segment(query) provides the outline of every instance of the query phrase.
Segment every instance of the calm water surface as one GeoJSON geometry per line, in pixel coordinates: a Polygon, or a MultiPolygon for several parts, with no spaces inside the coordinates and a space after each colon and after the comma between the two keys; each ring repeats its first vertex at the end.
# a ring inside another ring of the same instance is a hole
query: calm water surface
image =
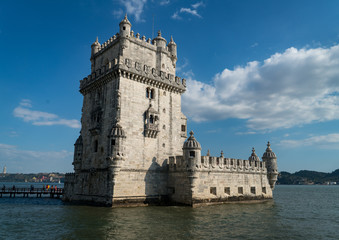
{"type": "Polygon", "coordinates": [[[150,207],[128,208],[111,208],[68,205],[57,199],[41,198],[0,198],[0,239],[339,239],[339,186],[276,186],[274,200],[265,203],[245,204],[227,204],[197,208],[181,207],[150,207]]]}

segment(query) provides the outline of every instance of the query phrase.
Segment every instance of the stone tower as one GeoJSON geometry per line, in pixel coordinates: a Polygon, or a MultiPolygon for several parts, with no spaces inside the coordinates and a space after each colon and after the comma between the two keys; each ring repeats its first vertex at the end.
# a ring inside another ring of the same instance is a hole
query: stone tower
{"type": "Polygon", "coordinates": [[[277,180],[278,175],[277,162],[277,158],[275,154],[270,147],[270,141],[269,143],[268,141],[267,146],[265,153],[264,153],[262,158],[265,163],[266,163],[267,171],[267,177],[269,181],[269,183],[272,189],[274,189],[275,184],[277,180]]]}
{"type": "Polygon", "coordinates": [[[119,25],[119,32],[101,45],[97,38],[91,46],[91,74],[80,81],[80,91],[83,96],[83,103],[80,135],[75,144],[74,164],[74,173],[67,175],[65,183],[65,200],[88,202],[109,205],[124,203],[134,203],[158,200],[167,195],[167,162],[169,156],[182,155],[182,147],[186,137],[186,118],[181,111],[181,94],[185,92],[186,86],[185,80],[176,76],[177,47],[172,37],[168,44],[159,31],[157,36],[152,40],[134,33],[131,29],[131,25],[126,15],[119,25]]]}
{"type": "Polygon", "coordinates": [[[119,25],[119,32],[101,45],[97,39],[91,46],[91,73],[80,82],[80,92],[83,96],[83,102],[81,122],[82,126],[80,134],[74,145],[74,173],[66,174],[64,200],[110,206],[155,204],[183,204],[192,206],[242,200],[263,200],[272,198],[277,175],[277,159],[270,147],[269,142],[261,161],[253,147],[251,156],[246,160],[225,157],[223,152],[217,157],[211,156],[209,150],[207,156],[201,156],[201,147],[192,130],[187,139],[187,119],[181,111],[181,95],[186,91],[186,81],[176,76],[177,46],[171,36],[169,44],[159,31],[157,36],[152,40],[131,31],[131,25],[126,15],[119,25]]]}

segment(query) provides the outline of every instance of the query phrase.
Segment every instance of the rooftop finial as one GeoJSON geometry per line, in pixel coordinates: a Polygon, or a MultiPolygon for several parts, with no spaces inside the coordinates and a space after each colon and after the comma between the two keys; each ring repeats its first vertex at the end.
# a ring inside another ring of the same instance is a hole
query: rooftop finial
{"type": "Polygon", "coordinates": [[[161,37],[161,31],[159,29],[158,34],[158,36],[161,37]]]}
{"type": "Polygon", "coordinates": [[[189,134],[191,135],[189,136],[193,136],[194,134],[195,133],[191,130],[189,134]]]}
{"type": "Polygon", "coordinates": [[[222,149],[221,151],[221,157],[223,158],[224,157],[224,153],[222,149]]]}
{"type": "Polygon", "coordinates": [[[95,42],[98,43],[98,37],[97,35],[96,40],[95,42]]]}
{"type": "Polygon", "coordinates": [[[255,149],[256,148],[252,147],[252,153],[255,153],[255,149]]]}
{"type": "Polygon", "coordinates": [[[174,42],[173,39],[172,35],[171,34],[170,42],[174,42]]]}
{"type": "Polygon", "coordinates": [[[267,147],[270,147],[270,142],[268,140],[267,147]]]}
{"type": "Polygon", "coordinates": [[[210,156],[210,150],[208,148],[207,155],[208,156],[210,156]]]}

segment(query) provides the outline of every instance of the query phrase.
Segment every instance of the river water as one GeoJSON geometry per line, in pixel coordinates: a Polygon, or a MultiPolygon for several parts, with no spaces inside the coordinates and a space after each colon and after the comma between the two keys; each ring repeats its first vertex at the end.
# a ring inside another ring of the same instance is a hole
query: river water
{"type": "Polygon", "coordinates": [[[278,185],[274,191],[274,200],[263,203],[233,203],[195,208],[185,207],[149,207],[127,208],[112,208],[68,205],[57,199],[41,198],[0,198],[0,239],[285,239],[339,239],[339,186],[288,186],[278,185]]]}

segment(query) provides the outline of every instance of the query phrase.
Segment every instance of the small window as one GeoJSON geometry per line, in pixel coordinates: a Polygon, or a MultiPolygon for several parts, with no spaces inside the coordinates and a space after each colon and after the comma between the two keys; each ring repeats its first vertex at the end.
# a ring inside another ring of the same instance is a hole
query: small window
{"type": "Polygon", "coordinates": [[[126,30],[126,27],[124,25],[123,30],[126,30]]]}
{"type": "Polygon", "coordinates": [[[251,194],[256,194],[256,188],[255,187],[251,187],[250,192],[251,190],[251,194]]]}
{"type": "Polygon", "coordinates": [[[114,146],[115,144],[115,139],[112,139],[111,141],[111,145],[114,146]]]}
{"type": "Polygon", "coordinates": [[[186,125],[181,125],[181,130],[182,132],[186,132],[186,125]]]}
{"type": "Polygon", "coordinates": [[[230,195],[230,187],[225,187],[224,190],[224,192],[228,195],[230,195]]]}
{"type": "Polygon", "coordinates": [[[266,187],[262,187],[262,191],[265,195],[266,193],[266,187]]]}
{"type": "Polygon", "coordinates": [[[164,113],[166,113],[166,109],[164,107],[163,112],[164,113]]]}
{"type": "Polygon", "coordinates": [[[190,157],[195,157],[195,151],[190,151],[190,157]]]}
{"type": "Polygon", "coordinates": [[[166,91],[165,92],[164,90],[163,95],[166,96],[166,91]]]}
{"type": "Polygon", "coordinates": [[[214,195],[217,195],[216,187],[210,187],[210,193],[214,195]]]}
{"type": "Polygon", "coordinates": [[[162,147],[165,147],[165,143],[164,144],[163,142],[162,147]]]}
{"type": "Polygon", "coordinates": [[[97,152],[98,150],[98,140],[95,140],[94,143],[94,152],[97,152]]]}
{"type": "Polygon", "coordinates": [[[201,164],[204,164],[204,160],[205,159],[201,158],[201,164]]]}
{"type": "Polygon", "coordinates": [[[150,123],[153,124],[154,123],[154,119],[153,115],[150,115],[150,123]]]}
{"type": "Polygon", "coordinates": [[[164,131],[166,128],[166,126],[164,124],[163,127],[164,131]]]}
{"type": "Polygon", "coordinates": [[[243,187],[238,187],[238,194],[243,194],[243,187]]]}
{"type": "Polygon", "coordinates": [[[150,98],[150,89],[148,88],[146,88],[146,98],[150,98]]]}
{"type": "Polygon", "coordinates": [[[154,99],[155,95],[154,89],[151,89],[150,94],[150,98],[153,99],[154,99]]]}

